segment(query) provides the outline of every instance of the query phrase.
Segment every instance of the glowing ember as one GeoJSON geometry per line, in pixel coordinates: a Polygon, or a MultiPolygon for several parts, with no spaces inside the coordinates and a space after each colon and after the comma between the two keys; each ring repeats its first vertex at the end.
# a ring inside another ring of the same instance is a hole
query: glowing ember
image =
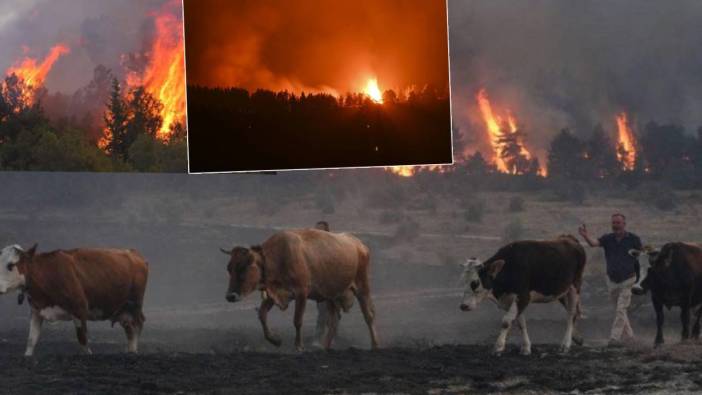
{"type": "Polygon", "coordinates": [[[373,78],[368,80],[368,82],[364,90],[364,94],[371,98],[375,103],[382,104],[383,102],[382,93],[378,85],[377,79],[373,78]]]}
{"type": "Polygon", "coordinates": [[[142,76],[132,73],[127,77],[127,84],[131,87],[143,85],[145,89],[163,104],[161,115],[164,122],[157,136],[167,141],[171,133],[171,127],[177,123],[184,123],[186,106],[185,90],[184,40],[180,5],[180,1],[173,1],[166,4],[159,14],[155,15],[156,36],[151,46],[149,57],[149,62],[142,76]]]}
{"type": "Polygon", "coordinates": [[[43,85],[46,77],[57,60],[61,56],[69,53],[70,49],[65,44],[58,44],[51,49],[45,59],[38,65],[37,60],[32,58],[26,58],[18,62],[7,70],[6,75],[16,75],[25,85],[26,89],[23,93],[23,102],[28,106],[33,104],[34,100],[34,93],[36,89],[43,85]]]}
{"type": "Polygon", "coordinates": [[[444,173],[448,168],[447,166],[431,165],[425,165],[423,166],[402,166],[386,167],[385,170],[402,177],[412,177],[421,171],[428,171],[433,172],[444,173]]]}
{"type": "MultiPolygon", "coordinates": [[[[506,147],[505,138],[514,135],[519,150],[519,154],[526,160],[531,160],[532,156],[525,146],[519,135],[515,135],[518,131],[518,124],[516,119],[511,113],[507,112],[507,116],[504,119],[495,113],[491,103],[485,90],[481,88],[476,97],[481,114],[487,130],[489,139],[493,152],[493,159],[497,168],[501,172],[515,174],[519,172],[514,166],[510,166],[503,156],[503,152],[506,147]]],[[[545,170],[539,169],[538,173],[545,176],[545,170]]]]}
{"type": "Polygon", "coordinates": [[[617,156],[619,161],[622,165],[623,169],[629,171],[634,169],[635,165],[637,152],[636,151],[636,141],[626,113],[623,112],[617,115],[618,139],[617,156]]]}

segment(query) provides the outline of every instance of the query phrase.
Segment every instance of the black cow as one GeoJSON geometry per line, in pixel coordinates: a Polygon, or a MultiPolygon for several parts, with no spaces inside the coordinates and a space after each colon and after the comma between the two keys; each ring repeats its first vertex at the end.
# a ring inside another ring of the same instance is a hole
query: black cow
{"type": "Polygon", "coordinates": [[[586,255],[582,246],[573,236],[567,235],[551,241],[520,241],[511,243],[499,249],[497,253],[483,263],[474,258],[469,259],[464,265],[465,290],[461,310],[466,311],[474,310],[479,302],[488,297],[494,301],[507,312],[503,319],[501,331],[495,346],[495,353],[499,355],[504,351],[506,338],[513,322],[516,319],[523,335],[521,354],[528,356],[531,352],[531,345],[523,313],[530,302],[543,303],[557,300],[566,308],[568,315],[566,332],[561,345],[561,352],[568,352],[573,342],[581,344],[581,339],[574,336],[575,322],[580,310],[580,290],[583,272],[586,262],[586,255]]]}
{"type": "Polygon", "coordinates": [[[642,295],[651,290],[651,297],[656,314],[657,332],[654,345],[658,346],[664,342],[662,329],[664,321],[663,305],[669,310],[674,306],[681,307],[682,341],[689,339],[690,335],[690,312],[695,311],[695,323],[692,329],[692,337],[698,340],[700,333],[700,317],[702,313],[702,249],[698,246],[690,243],[676,242],[666,243],[660,250],[647,248],[642,251],[631,250],[630,254],[636,257],[643,255],[648,255],[648,264],[644,263],[643,267],[648,266],[646,276],[642,278],[634,285],[632,292],[636,295],[642,295]]]}

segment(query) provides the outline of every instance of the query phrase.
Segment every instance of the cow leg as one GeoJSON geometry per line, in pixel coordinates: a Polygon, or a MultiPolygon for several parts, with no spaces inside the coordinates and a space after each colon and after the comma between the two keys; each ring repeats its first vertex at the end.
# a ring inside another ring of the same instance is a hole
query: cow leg
{"type": "Polygon", "coordinates": [[[512,325],[513,321],[517,318],[518,314],[518,307],[516,302],[513,297],[507,309],[507,313],[503,316],[501,330],[496,342],[494,352],[496,355],[500,355],[504,351],[507,337],[512,325]]]}
{"type": "Polygon", "coordinates": [[[87,334],[87,321],[84,319],[80,319],[78,318],[73,320],[76,330],[77,337],[82,350],[84,354],[88,355],[92,354],[92,352],[88,345],[87,334]]]}
{"type": "Polygon", "coordinates": [[[520,352],[521,355],[531,355],[531,344],[527,329],[526,320],[524,314],[519,314],[517,321],[519,327],[521,331],[523,337],[523,341],[522,346],[520,352]]]}
{"type": "Polygon", "coordinates": [[[270,329],[267,323],[267,317],[268,313],[275,303],[273,299],[269,297],[264,299],[261,304],[258,310],[258,316],[261,323],[264,334],[265,339],[277,347],[280,347],[282,343],[281,339],[270,331],[270,329]]]}
{"type": "Polygon", "coordinates": [[[331,346],[333,339],[336,335],[339,319],[339,309],[334,302],[330,301],[326,303],[328,322],[327,321],[328,328],[327,333],[324,344],[324,348],[328,350],[331,346]]]}
{"type": "MultiPolygon", "coordinates": [[[[580,298],[578,293],[578,302],[576,308],[576,314],[573,320],[573,329],[572,342],[580,346],[584,345],[584,340],[582,336],[579,332],[575,324],[578,318],[582,318],[582,311],[580,298]]],[[[562,297],[558,299],[559,303],[563,306],[568,314],[567,297],[562,297]]]]}
{"type": "Polygon", "coordinates": [[[654,300],[653,303],[656,316],[657,331],[654,343],[654,347],[658,347],[660,345],[664,343],[663,332],[664,315],[662,303],[658,302],[654,300]]]}
{"type": "Polygon", "coordinates": [[[680,315],[682,327],[681,342],[683,342],[689,339],[690,325],[690,306],[684,303],[681,307],[681,315],[680,315]]]}
{"type": "Polygon", "coordinates": [[[365,286],[356,290],[356,297],[359,302],[359,305],[364,317],[366,323],[369,329],[371,340],[371,347],[373,350],[378,349],[379,345],[378,337],[374,322],[375,316],[375,311],[373,302],[370,295],[370,292],[367,286],[365,286]]]}
{"type": "Polygon", "coordinates": [[[328,307],[327,302],[317,302],[317,317],[315,329],[314,339],[313,346],[318,347],[323,347],[325,340],[325,336],[328,331],[328,321],[329,323],[328,307]]]}
{"type": "Polygon", "coordinates": [[[294,323],[296,334],[295,344],[297,351],[303,351],[304,349],[302,330],[303,318],[306,305],[307,297],[306,292],[296,292],[295,308],[294,317],[294,323]]]}
{"type": "Polygon", "coordinates": [[[138,353],[138,330],[132,322],[128,321],[123,321],[119,323],[123,328],[128,341],[127,352],[130,353],[138,353]]]}
{"type": "Polygon", "coordinates": [[[34,350],[40,336],[43,319],[37,310],[32,309],[30,321],[30,326],[25,356],[30,358],[33,354],[34,350]]]}
{"type": "Polygon", "coordinates": [[[692,329],[692,338],[696,340],[698,340],[700,336],[700,321],[702,314],[702,307],[698,308],[695,314],[695,323],[692,329]]]}
{"type": "Polygon", "coordinates": [[[561,353],[567,353],[570,349],[572,342],[574,327],[575,320],[577,315],[578,303],[578,296],[577,290],[573,287],[571,287],[566,295],[566,307],[568,314],[566,330],[561,346],[561,353]]]}

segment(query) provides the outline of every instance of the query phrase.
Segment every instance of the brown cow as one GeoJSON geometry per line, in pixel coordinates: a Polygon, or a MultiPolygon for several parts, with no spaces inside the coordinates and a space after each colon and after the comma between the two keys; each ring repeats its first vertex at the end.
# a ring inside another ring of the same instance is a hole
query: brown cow
{"type": "Polygon", "coordinates": [[[377,348],[378,342],[374,322],[374,310],[369,287],[369,250],[362,242],[352,235],[344,233],[332,233],[316,229],[298,229],[277,232],[261,245],[249,248],[235,247],[231,251],[220,249],[231,258],[227,267],[230,277],[226,300],[235,303],[259,288],[267,294],[258,311],[265,338],[274,345],[280,346],[281,340],[271,332],[267,324],[267,313],[275,305],[284,311],[291,300],[295,300],[294,324],[296,329],[296,349],[303,350],[302,321],[307,299],[333,301],[327,304],[329,311],[329,327],[324,347],[329,348],[337,329],[339,309],[344,300],[345,293],[350,290],[355,294],[370,332],[372,348],[377,348]]]}
{"type": "Polygon", "coordinates": [[[110,320],[113,324],[118,321],[124,329],[128,339],[128,352],[137,352],[138,340],[145,319],[142,310],[144,294],[148,276],[148,264],[136,250],[100,249],[84,249],[60,250],[37,254],[35,245],[27,251],[16,245],[4,247],[0,255],[0,294],[20,289],[20,303],[26,293],[32,310],[29,336],[25,356],[31,356],[39,337],[43,321],[74,321],[79,342],[86,354],[92,353],[87,343],[87,321],[110,320]]]}

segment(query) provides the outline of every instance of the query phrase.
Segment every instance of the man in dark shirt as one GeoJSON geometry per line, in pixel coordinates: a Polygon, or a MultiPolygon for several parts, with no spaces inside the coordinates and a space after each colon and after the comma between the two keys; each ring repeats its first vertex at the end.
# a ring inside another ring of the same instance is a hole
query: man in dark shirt
{"type": "Polygon", "coordinates": [[[616,307],[616,312],[610,335],[609,345],[619,344],[623,336],[632,339],[634,335],[628,319],[627,310],[630,304],[632,287],[636,282],[640,274],[638,261],[628,253],[630,249],[641,249],[642,245],[638,236],[626,230],[626,217],[620,213],[614,213],[612,217],[612,233],[606,234],[596,240],[591,238],[584,223],[579,228],[579,233],[590,246],[604,248],[607,271],[607,283],[611,299],[616,307]]]}

